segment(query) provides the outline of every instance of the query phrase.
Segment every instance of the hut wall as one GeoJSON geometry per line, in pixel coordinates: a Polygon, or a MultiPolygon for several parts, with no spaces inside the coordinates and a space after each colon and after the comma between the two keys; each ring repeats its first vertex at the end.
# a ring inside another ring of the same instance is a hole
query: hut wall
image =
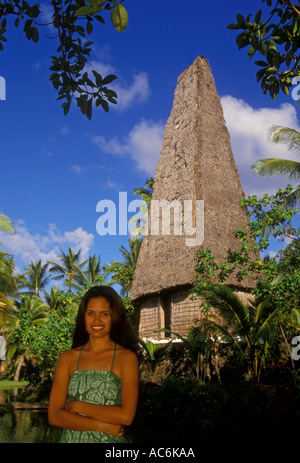
{"type": "Polygon", "coordinates": [[[153,330],[165,328],[181,335],[185,335],[189,326],[200,316],[200,304],[199,300],[192,300],[191,294],[186,290],[181,290],[171,293],[150,297],[143,300],[140,305],[140,315],[139,336],[145,338],[150,338],[160,340],[170,336],[169,334],[164,332],[156,333],[153,330]]]}
{"type": "MultiPolygon", "coordinates": [[[[161,332],[155,333],[154,331],[158,329],[168,329],[182,336],[187,334],[189,326],[194,323],[196,319],[201,319],[201,312],[200,307],[202,302],[200,298],[195,299],[187,288],[146,298],[140,303],[140,313],[139,336],[143,338],[150,339],[161,340],[170,336],[169,333],[161,332]]],[[[230,331],[230,328],[222,318],[219,310],[211,309],[210,314],[213,321],[221,324],[230,331]]],[[[251,294],[245,291],[237,291],[236,294],[243,304],[247,305],[249,300],[254,298],[251,294]]]]}

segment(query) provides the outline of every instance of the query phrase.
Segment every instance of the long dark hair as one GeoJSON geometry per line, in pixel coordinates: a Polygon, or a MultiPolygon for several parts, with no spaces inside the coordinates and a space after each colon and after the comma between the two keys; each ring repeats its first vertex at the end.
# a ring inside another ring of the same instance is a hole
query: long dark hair
{"type": "Polygon", "coordinates": [[[137,351],[137,340],[128,318],[121,298],[115,290],[108,286],[94,286],[87,291],[83,297],[79,306],[78,310],[73,338],[72,348],[81,346],[87,343],[90,338],[85,326],[85,314],[88,303],[92,298],[104,297],[108,302],[110,306],[112,323],[111,324],[110,337],[112,341],[121,345],[126,348],[131,350],[136,353],[137,351]]]}

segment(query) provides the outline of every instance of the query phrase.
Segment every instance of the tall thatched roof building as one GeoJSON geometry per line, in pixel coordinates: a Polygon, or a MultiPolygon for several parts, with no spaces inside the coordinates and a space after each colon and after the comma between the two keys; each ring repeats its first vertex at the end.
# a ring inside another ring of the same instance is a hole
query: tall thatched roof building
{"type": "MultiPolygon", "coordinates": [[[[189,291],[195,281],[195,262],[197,250],[201,248],[210,248],[218,261],[223,260],[229,248],[234,248],[236,243],[234,233],[238,227],[243,227],[248,220],[247,211],[238,205],[238,201],[244,196],[237,168],[232,152],[229,134],[225,124],[222,107],[207,60],[201,56],[179,76],[174,96],[173,107],[165,128],[160,158],[156,170],[152,201],[153,209],[150,216],[148,233],[143,239],[131,292],[132,299],[139,303],[141,309],[139,334],[144,337],[161,338],[163,334],[154,335],[153,330],[160,328],[170,328],[176,332],[183,333],[199,312],[199,302],[192,301],[189,291]],[[160,216],[154,214],[160,211],[160,216]]],[[[244,281],[241,285],[232,280],[230,283],[245,291],[251,285],[251,281],[244,281]]]]}

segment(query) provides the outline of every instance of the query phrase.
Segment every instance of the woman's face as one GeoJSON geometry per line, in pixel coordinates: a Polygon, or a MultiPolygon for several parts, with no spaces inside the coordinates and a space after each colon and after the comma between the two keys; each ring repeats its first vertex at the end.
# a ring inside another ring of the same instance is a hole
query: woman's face
{"type": "Polygon", "coordinates": [[[89,335],[96,338],[102,338],[105,336],[109,336],[111,325],[112,318],[111,317],[111,310],[110,305],[106,298],[102,297],[91,298],[87,305],[85,315],[85,319],[86,329],[89,335]]]}

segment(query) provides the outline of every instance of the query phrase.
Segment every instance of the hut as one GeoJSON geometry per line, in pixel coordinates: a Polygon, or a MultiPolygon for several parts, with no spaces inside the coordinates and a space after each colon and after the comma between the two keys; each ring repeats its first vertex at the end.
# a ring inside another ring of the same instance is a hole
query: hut
{"type": "MultiPolygon", "coordinates": [[[[155,174],[151,210],[149,216],[148,229],[143,239],[131,291],[131,298],[140,309],[139,332],[140,337],[159,339],[166,337],[164,333],[153,333],[158,328],[170,329],[182,335],[186,333],[188,327],[199,314],[200,302],[193,300],[190,290],[195,282],[195,266],[198,248],[210,248],[218,261],[223,260],[228,249],[236,247],[235,230],[248,222],[247,210],[238,206],[238,201],[244,196],[238,171],[232,152],[230,136],[225,123],[221,104],[208,61],[200,55],[179,77],[174,96],[173,106],[164,131],[161,151],[155,174]]],[[[241,284],[233,280],[229,282],[243,295],[253,286],[251,280],[244,280],[241,284]]]]}

